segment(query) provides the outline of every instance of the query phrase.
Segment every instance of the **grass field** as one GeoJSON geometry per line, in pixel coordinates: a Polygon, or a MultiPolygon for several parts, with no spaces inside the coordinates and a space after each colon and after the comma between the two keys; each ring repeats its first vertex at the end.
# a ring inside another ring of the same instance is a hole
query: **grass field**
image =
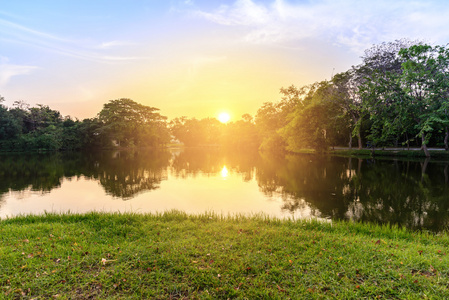
{"type": "Polygon", "coordinates": [[[449,299],[449,234],[420,233],[377,225],[334,222],[279,220],[261,216],[222,216],[211,213],[194,216],[175,211],[156,215],[122,214],[101,213],[25,216],[0,221],[0,299],[143,299],[147,298],[164,299],[315,299],[337,298],[344,299],[449,299]]]}

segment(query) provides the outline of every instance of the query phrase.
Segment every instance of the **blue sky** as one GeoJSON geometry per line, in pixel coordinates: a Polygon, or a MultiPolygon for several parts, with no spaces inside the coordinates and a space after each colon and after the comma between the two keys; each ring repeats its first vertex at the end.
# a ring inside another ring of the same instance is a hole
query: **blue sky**
{"type": "Polygon", "coordinates": [[[364,50],[375,44],[405,38],[443,45],[449,43],[449,6],[443,1],[398,1],[314,0],[308,1],[264,0],[209,1],[185,0],[95,1],[74,0],[44,1],[0,0],[0,93],[10,106],[15,100],[23,100],[31,104],[42,103],[59,110],[65,115],[82,118],[95,116],[108,100],[125,97],[160,109],[162,114],[172,118],[184,115],[199,118],[216,115],[222,111],[228,111],[236,120],[244,113],[254,114],[263,102],[279,100],[279,88],[293,84],[299,86],[330,78],[332,73],[344,71],[359,63],[364,50]]]}

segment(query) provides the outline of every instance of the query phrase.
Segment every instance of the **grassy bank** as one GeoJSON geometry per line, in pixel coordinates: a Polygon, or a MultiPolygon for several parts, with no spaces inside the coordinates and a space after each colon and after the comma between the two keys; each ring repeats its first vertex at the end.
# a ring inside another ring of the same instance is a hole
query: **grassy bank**
{"type": "Polygon", "coordinates": [[[276,299],[335,298],[350,299],[371,298],[399,298],[403,299],[448,298],[449,270],[449,238],[447,234],[412,233],[402,229],[347,223],[328,223],[297,221],[283,221],[261,217],[223,217],[212,214],[191,217],[178,211],[159,215],[115,214],[92,213],[83,215],[55,215],[19,217],[0,221],[0,298],[22,298],[45,299],[53,297],[75,299],[101,298],[132,299],[148,298],[167,299],[198,298],[212,299],[221,298],[276,299]]]}
{"type": "MultiPolygon", "coordinates": [[[[390,157],[413,158],[426,158],[425,153],[421,150],[396,150],[387,149],[383,150],[374,150],[374,158],[380,158],[384,157],[386,158],[390,157]]],[[[341,156],[351,156],[367,158],[368,157],[373,157],[372,150],[368,149],[338,149],[334,150],[329,150],[328,153],[341,156]]],[[[431,150],[431,157],[434,158],[449,159],[449,152],[442,150],[431,150]]]]}

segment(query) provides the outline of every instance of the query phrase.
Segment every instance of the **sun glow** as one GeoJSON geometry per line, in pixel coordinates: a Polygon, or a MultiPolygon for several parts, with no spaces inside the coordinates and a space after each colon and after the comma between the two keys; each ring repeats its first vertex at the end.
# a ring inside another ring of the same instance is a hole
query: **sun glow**
{"type": "Polygon", "coordinates": [[[230,113],[225,112],[221,112],[218,116],[218,120],[222,123],[227,123],[230,119],[231,118],[229,114],[230,113]]]}
{"type": "Polygon", "coordinates": [[[221,175],[223,179],[227,179],[225,178],[228,177],[228,173],[229,173],[227,168],[225,167],[227,166],[223,166],[223,167],[221,171],[221,175]]]}

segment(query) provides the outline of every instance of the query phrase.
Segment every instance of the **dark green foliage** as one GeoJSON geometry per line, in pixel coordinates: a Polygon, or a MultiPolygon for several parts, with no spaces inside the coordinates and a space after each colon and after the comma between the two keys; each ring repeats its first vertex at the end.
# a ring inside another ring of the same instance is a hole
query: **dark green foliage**
{"type": "Polygon", "coordinates": [[[100,129],[101,134],[107,135],[119,145],[127,147],[132,146],[158,146],[169,142],[169,135],[165,123],[166,117],[162,116],[157,112],[157,108],[142,105],[130,99],[123,98],[116,100],[112,100],[104,106],[98,117],[102,125],[100,129]]]}
{"type": "Polygon", "coordinates": [[[138,152],[133,151],[120,153],[105,151],[89,151],[89,153],[77,152],[55,152],[16,154],[2,154],[0,158],[0,197],[9,191],[21,191],[29,188],[34,191],[46,192],[58,187],[64,179],[82,176],[97,180],[107,194],[124,199],[128,199],[143,191],[157,189],[164,178],[164,171],[169,163],[170,153],[163,151],[149,150],[138,152]]]}
{"type": "Polygon", "coordinates": [[[73,150],[103,148],[109,148],[113,146],[113,141],[124,146],[159,146],[169,142],[170,136],[165,122],[166,118],[154,112],[158,109],[141,105],[129,99],[121,99],[111,101],[105,105],[98,118],[88,119],[81,121],[67,117],[63,118],[59,112],[51,109],[47,106],[39,105],[32,107],[23,102],[15,102],[14,107],[9,109],[0,104],[0,151],[42,151],[73,150]]]}
{"type": "Polygon", "coordinates": [[[19,135],[21,131],[20,123],[14,117],[4,106],[0,104],[0,141],[13,139],[19,135]]]}
{"type": "Polygon", "coordinates": [[[403,40],[385,43],[369,48],[364,55],[362,64],[342,73],[336,74],[331,81],[323,81],[297,89],[293,85],[287,89],[281,89],[282,101],[277,103],[265,103],[256,115],[256,124],[262,133],[262,149],[280,152],[284,144],[287,150],[295,152],[305,148],[311,148],[318,152],[325,151],[331,146],[340,145],[352,147],[352,138],[357,137],[359,150],[363,147],[362,140],[369,141],[370,145],[398,147],[404,145],[421,146],[426,156],[430,156],[427,145],[435,146],[439,145],[449,149],[449,48],[441,46],[431,46],[403,40]]]}
{"type": "Polygon", "coordinates": [[[289,122],[277,132],[283,137],[287,144],[287,149],[291,151],[304,148],[312,148],[319,152],[325,151],[334,141],[338,135],[337,118],[338,114],[343,114],[339,107],[335,105],[334,92],[333,88],[330,83],[325,81],[310,86],[307,93],[296,106],[294,111],[288,115],[289,122]]]}

